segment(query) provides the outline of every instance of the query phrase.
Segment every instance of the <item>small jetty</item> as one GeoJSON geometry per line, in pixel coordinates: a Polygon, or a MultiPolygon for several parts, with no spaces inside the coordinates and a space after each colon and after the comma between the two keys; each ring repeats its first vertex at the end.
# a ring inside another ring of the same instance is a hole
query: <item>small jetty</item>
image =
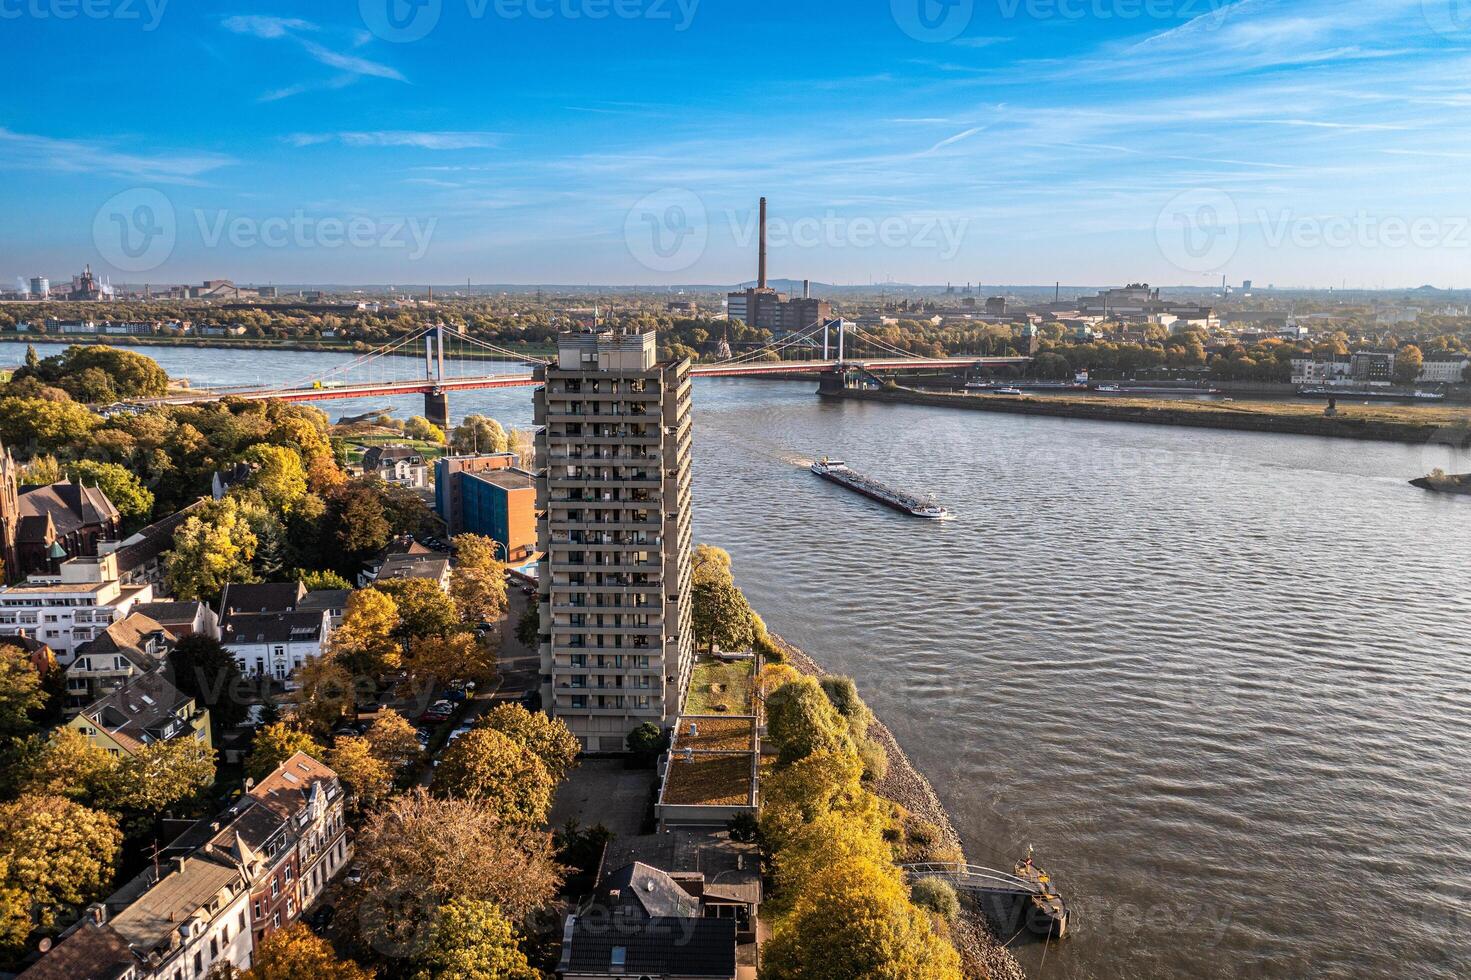
{"type": "Polygon", "coordinates": [[[1062,939],[1067,935],[1070,913],[1065,901],[1055,888],[1049,874],[1034,864],[1030,851],[1025,859],[1016,863],[1012,873],[965,863],[932,863],[904,865],[903,870],[911,881],[929,878],[943,879],[959,891],[965,891],[984,899],[983,905],[990,916],[1006,924],[1009,919],[1016,932],[1022,928],[1042,939],[1062,939]]]}

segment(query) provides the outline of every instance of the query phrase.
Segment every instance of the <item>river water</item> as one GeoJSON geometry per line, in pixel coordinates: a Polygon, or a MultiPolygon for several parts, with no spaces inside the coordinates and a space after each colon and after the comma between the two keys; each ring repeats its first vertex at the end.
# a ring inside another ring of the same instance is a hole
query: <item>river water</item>
{"type": "MultiPolygon", "coordinates": [[[[975,862],[1006,868],[1031,843],[1074,907],[1074,937],[1051,946],[1012,942],[1031,977],[1471,977],[1471,500],[1425,494],[1405,482],[1444,461],[1419,447],[820,401],[810,384],[707,379],[695,383],[695,537],[732,551],[738,579],[770,626],[833,670],[850,674],[942,796],[975,862]],[[907,518],[815,478],[804,467],[819,454],[843,455],[854,467],[904,488],[934,492],[958,517],[940,525],[907,518]]],[[[343,360],[342,355],[147,348],[172,373],[203,383],[285,382],[343,360]]],[[[487,412],[511,427],[531,424],[529,388],[452,394],[452,413],[487,412]]],[[[380,406],[421,413],[419,397],[323,404],[333,417],[380,406]]],[[[3,346],[0,362],[18,362],[18,348],[3,346]]]]}

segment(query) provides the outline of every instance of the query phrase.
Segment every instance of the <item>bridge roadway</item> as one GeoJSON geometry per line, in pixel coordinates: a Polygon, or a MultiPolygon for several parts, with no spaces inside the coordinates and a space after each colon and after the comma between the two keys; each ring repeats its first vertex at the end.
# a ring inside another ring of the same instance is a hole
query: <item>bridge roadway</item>
{"type": "MultiPolygon", "coordinates": [[[[536,383],[531,374],[507,373],[472,377],[333,384],[299,388],[219,387],[136,401],[141,405],[183,405],[204,403],[230,397],[251,400],[277,400],[290,402],[317,401],[411,394],[529,386],[536,383]]],[[[905,370],[1024,364],[1030,361],[1030,357],[950,357],[946,358],[910,358],[850,360],[845,362],[848,366],[875,371],[905,370]]],[[[817,374],[833,370],[839,362],[825,361],[760,362],[731,365],[694,365],[690,373],[698,377],[732,377],[793,374],[817,374]]]]}

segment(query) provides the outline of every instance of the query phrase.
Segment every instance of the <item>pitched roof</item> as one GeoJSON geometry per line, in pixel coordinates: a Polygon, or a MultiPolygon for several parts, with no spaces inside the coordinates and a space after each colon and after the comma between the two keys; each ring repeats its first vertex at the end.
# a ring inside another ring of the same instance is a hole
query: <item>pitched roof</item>
{"type": "Polygon", "coordinates": [[[337,774],[331,768],[304,752],[299,750],[248,791],[250,797],[284,808],[284,813],[293,814],[305,806],[318,786],[331,797],[341,790],[337,774]]]}
{"type": "Polygon", "coordinates": [[[221,642],[228,646],[232,644],[305,642],[319,642],[323,639],[325,610],[305,610],[296,612],[234,613],[224,616],[221,625],[221,642]]]}
{"type": "Polygon", "coordinates": [[[200,858],[186,857],[179,860],[178,866],[140,896],[111,918],[110,924],[126,942],[145,953],[165,944],[172,933],[212,901],[218,893],[242,877],[237,869],[200,858]]]}
{"type": "Polygon", "coordinates": [[[294,611],[306,592],[304,583],[298,582],[287,583],[227,584],[222,592],[220,603],[220,611],[222,618],[231,610],[243,613],[282,612],[294,611]]]}
{"type": "Polygon", "coordinates": [[[734,978],[736,974],[736,921],[731,918],[655,918],[642,921],[621,923],[617,929],[610,929],[605,922],[585,922],[575,915],[569,921],[565,934],[562,959],[558,969],[559,975],[590,974],[596,976],[623,974],[635,977],[669,975],[690,978],[734,978]]]}
{"type": "Polygon", "coordinates": [[[121,572],[131,571],[157,558],[173,547],[175,531],[207,500],[202,498],[178,511],[130,535],[116,551],[118,566],[121,572]]]}
{"type": "Polygon", "coordinates": [[[158,671],[141,676],[117,688],[83,708],[80,714],[132,752],[168,736],[169,721],[193,699],[182,693],[158,671]]]}
{"type": "Polygon", "coordinates": [[[328,610],[344,608],[353,590],[349,589],[324,589],[308,592],[298,605],[298,610],[328,610]]]}
{"type": "Polygon", "coordinates": [[[19,512],[23,517],[49,515],[54,523],[58,536],[67,535],[88,525],[103,524],[117,521],[120,516],[116,507],[100,489],[65,481],[44,486],[20,487],[19,512]]]}
{"type": "Polygon", "coordinates": [[[610,872],[604,879],[604,887],[608,892],[610,904],[620,908],[636,908],[647,918],[681,917],[699,917],[701,904],[695,897],[686,892],[664,871],[641,862],[635,862],[610,872]]]}
{"type": "Polygon", "coordinates": [[[133,607],[135,614],[148,617],[178,635],[179,631],[173,627],[193,628],[201,612],[207,609],[204,603],[199,601],[158,601],[138,604],[133,607]]]}
{"type": "Polygon", "coordinates": [[[25,980],[116,980],[136,963],[126,941],[109,925],[100,925],[89,916],[35,964],[18,975],[25,980]]]}
{"type": "Polygon", "coordinates": [[[400,461],[408,461],[417,465],[423,463],[423,454],[418,450],[408,446],[387,445],[370,447],[365,453],[362,461],[365,468],[374,469],[400,461]]]}
{"type": "Polygon", "coordinates": [[[111,624],[100,634],[77,648],[77,655],[94,654],[122,654],[145,672],[155,669],[160,664],[160,658],[148,652],[145,648],[150,637],[155,637],[164,644],[171,646],[178,638],[160,623],[135,611],[123,619],[111,624]]]}
{"type": "Polygon", "coordinates": [[[441,553],[431,552],[427,554],[396,554],[388,556],[376,574],[375,580],[412,578],[441,579],[449,572],[450,559],[441,553]]]}

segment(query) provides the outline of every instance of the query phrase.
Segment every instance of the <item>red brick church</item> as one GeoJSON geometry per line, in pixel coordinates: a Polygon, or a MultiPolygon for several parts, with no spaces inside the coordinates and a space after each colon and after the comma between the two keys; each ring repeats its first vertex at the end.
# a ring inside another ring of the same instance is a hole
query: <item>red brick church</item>
{"type": "Polygon", "coordinates": [[[33,574],[55,571],[61,562],[73,557],[98,555],[98,541],[118,538],[121,514],[101,489],[66,481],[44,486],[20,486],[19,469],[8,449],[0,449],[0,551],[5,582],[15,582],[33,574]]]}

